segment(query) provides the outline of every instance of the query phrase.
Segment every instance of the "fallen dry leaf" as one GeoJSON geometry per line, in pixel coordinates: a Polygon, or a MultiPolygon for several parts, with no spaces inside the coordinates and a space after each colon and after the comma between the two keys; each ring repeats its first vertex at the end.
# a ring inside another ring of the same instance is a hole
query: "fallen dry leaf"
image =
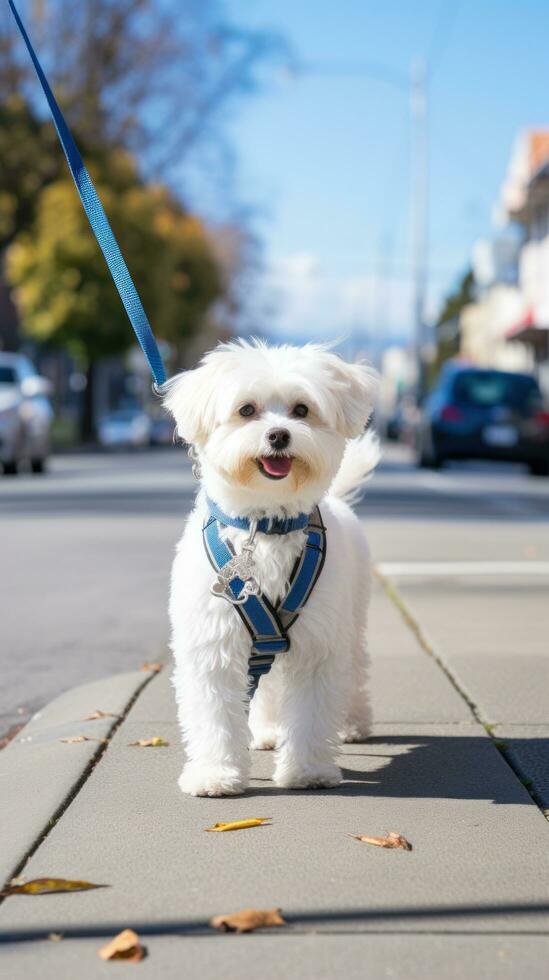
{"type": "Polygon", "coordinates": [[[61,892],[71,892],[82,891],[100,888],[109,887],[108,885],[91,883],[91,882],[79,880],[71,880],[60,878],[38,878],[19,884],[10,884],[4,890],[0,891],[0,897],[7,897],[15,894],[34,895],[49,894],[61,892]]]}
{"type": "Polygon", "coordinates": [[[362,835],[347,835],[350,837],[361,842],[368,843],[379,847],[391,849],[403,849],[408,851],[412,851],[412,846],[405,837],[395,832],[389,832],[386,837],[373,837],[362,835]]]}
{"type": "Polygon", "coordinates": [[[109,717],[115,718],[119,718],[121,716],[114,713],[106,712],[101,710],[97,710],[85,717],[83,720],[88,721],[101,719],[109,717]]]}
{"type": "Polygon", "coordinates": [[[164,664],[157,662],[147,663],[142,664],[140,670],[150,672],[156,673],[162,671],[164,664]]]}
{"type": "Polygon", "coordinates": [[[0,738],[0,750],[6,747],[19,733],[24,727],[24,723],[20,723],[13,726],[0,738]]]}
{"type": "Polygon", "coordinates": [[[268,817],[263,817],[259,818],[251,818],[243,820],[226,823],[221,822],[217,823],[210,827],[205,828],[206,832],[223,832],[244,829],[261,826],[273,818],[268,817]]]}
{"type": "Polygon", "coordinates": [[[108,739],[104,738],[99,738],[90,736],[82,735],[78,735],[74,736],[66,737],[58,739],[60,742],[69,744],[82,743],[88,741],[93,741],[101,743],[105,743],[109,741],[108,739]]]}
{"type": "Polygon", "coordinates": [[[128,962],[138,962],[146,956],[146,949],[141,944],[138,935],[131,929],[125,929],[97,951],[98,956],[103,960],[115,960],[122,959],[128,962]]]}
{"type": "Polygon", "coordinates": [[[160,736],[156,736],[148,739],[142,739],[128,744],[129,746],[134,747],[167,747],[170,743],[160,736]]]}
{"type": "Polygon", "coordinates": [[[287,924],[281,914],[281,909],[276,908],[265,910],[249,908],[232,914],[215,916],[211,918],[209,924],[213,928],[240,933],[251,932],[258,928],[282,926],[287,924]]]}

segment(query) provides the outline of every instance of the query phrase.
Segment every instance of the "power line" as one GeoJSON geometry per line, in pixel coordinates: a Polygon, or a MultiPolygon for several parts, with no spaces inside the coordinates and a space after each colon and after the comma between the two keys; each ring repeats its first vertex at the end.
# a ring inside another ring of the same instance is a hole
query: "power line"
{"type": "Polygon", "coordinates": [[[323,74],[354,77],[359,76],[366,77],[404,89],[409,89],[409,76],[399,69],[375,61],[365,60],[352,61],[335,59],[323,59],[319,60],[297,62],[291,66],[294,74],[323,74]]]}
{"type": "Polygon", "coordinates": [[[440,0],[439,13],[435,24],[431,43],[427,57],[427,61],[431,78],[435,70],[439,68],[451,43],[455,25],[462,4],[460,0],[440,0]]]}

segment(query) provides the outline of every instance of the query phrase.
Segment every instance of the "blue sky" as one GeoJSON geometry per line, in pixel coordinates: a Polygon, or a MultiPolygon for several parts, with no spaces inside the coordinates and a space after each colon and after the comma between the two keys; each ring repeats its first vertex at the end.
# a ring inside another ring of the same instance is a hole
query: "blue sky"
{"type": "MultiPolygon", "coordinates": [[[[353,329],[380,338],[410,330],[410,152],[409,99],[406,92],[366,77],[327,77],[315,74],[288,80],[275,70],[264,72],[263,89],[243,104],[229,127],[239,158],[239,195],[257,208],[256,226],[264,243],[265,274],[258,290],[258,318],[267,316],[275,331],[305,335],[340,334],[353,329]]],[[[549,4],[542,0],[387,0],[233,0],[228,6],[235,21],[252,27],[271,28],[285,36],[298,60],[378,61],[407,75],[413,58],[426,57],[432,64],[430,87],[430,131],[429,306],[431,311],[467,265],[473,241],[491,232],[492,215],[516,135],[524,127],[549,124],[549,4]]]]}

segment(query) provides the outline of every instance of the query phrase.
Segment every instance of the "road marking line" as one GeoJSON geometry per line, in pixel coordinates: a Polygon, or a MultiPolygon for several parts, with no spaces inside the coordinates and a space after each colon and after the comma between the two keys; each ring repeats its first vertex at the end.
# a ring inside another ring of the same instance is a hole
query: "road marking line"
{"type": "Polygon", "coordinates": [[[492,575],[529,576],[549,576],[549,561],[450,561],[440,562],[436,561],[414,562],[385,562],[377,563],[376,567],[381,574],[391,576],[473,576],[477,575],[486,576],[492,575]]]}

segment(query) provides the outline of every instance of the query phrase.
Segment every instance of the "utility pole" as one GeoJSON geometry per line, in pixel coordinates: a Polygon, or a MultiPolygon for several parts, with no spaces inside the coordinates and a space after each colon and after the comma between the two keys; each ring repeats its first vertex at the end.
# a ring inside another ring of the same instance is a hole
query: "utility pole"
{"type": "Polygon", "coordinates": [[[417,373],[416,396],[418,403],[423,399],[426,387],[424,349],[426,341],[425,330],[425,304],[427,279],[428,223],[428,193],[429,171],[428,144],[428,81],[427,66],[424,58],[413,61],[411,68],[412,176],[412,197],[411,206],[412,228],[413,302],[414,326],[413,350],[417,373]]]}

